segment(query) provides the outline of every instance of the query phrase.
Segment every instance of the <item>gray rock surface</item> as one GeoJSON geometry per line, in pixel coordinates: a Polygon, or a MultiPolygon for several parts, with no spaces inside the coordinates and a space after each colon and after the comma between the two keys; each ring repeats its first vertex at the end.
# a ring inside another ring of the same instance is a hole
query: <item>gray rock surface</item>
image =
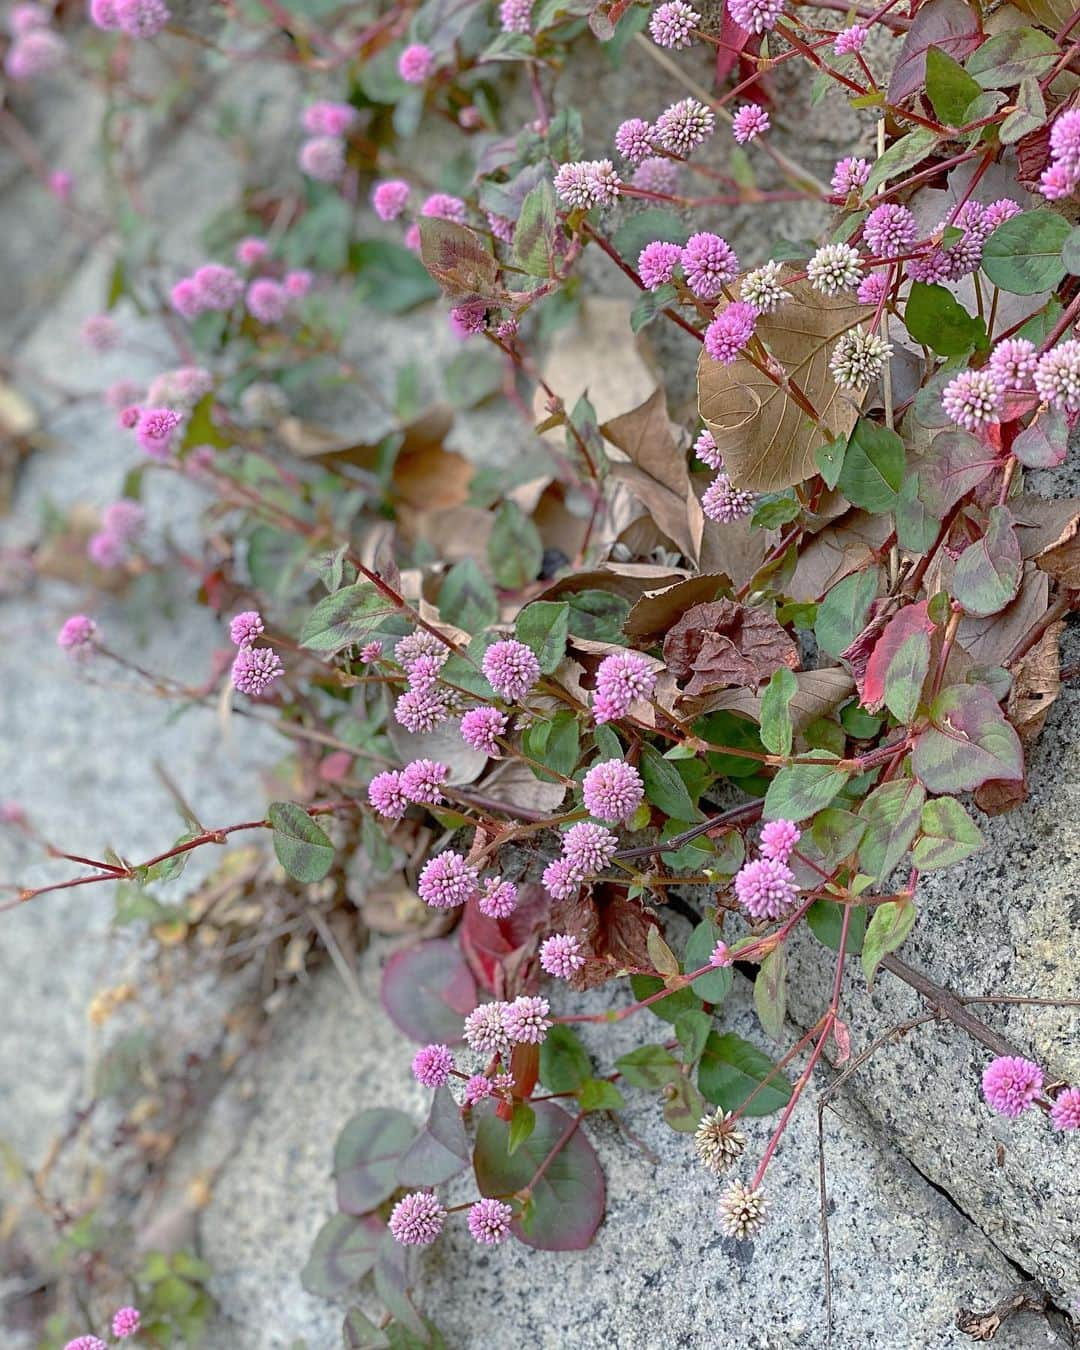
{"type": "MultiPolygon", "coordinates": [[[[775,1211],[755,1243],[741,1245],[718,1234],[715,1211],[717,1186],[694,1159],[688,1136],[671,1133],[649,1093],[629,1088],[626,1124],[660,1160],[655,1163],[605,1118],[586,1126],[608,1178],[607,1216],[588,1251],[577,1253],[540,1253],[512,1243],[485,1252],[470,1240],[459,1215],[416,1267],[416,1301],[454,1348],[530,1344],[541,1350],[639,1350],[816,1347],[825,1345],[815,1106],[808,1100],[798,1109],[767,1176],[775,1211]]],[[[209,1350],[287,1350],[299,1337],[310,1350],[336,1346],[343,1310],[302,1292],[297,1278],[318,1228],[333,1210],[330,1164],[335,1137],[349,1116],[365,1107],[394,1105],[421,1118],[429,1095],[415,1084],[407,1067],[416,1047],[389,1024],[376,999],[383,943],[365,953],[355,1002],[331,971],[282,1017],[261,1072],[254,1120],[221,1177],[202,1223],[204,1250],[215,1271],[215,1291],[226,1313],[209,1350]]],[[[858,1109],[841,1098],[827,1125],[835,1348],[969,1346],[953,1323],[958,1307],[989,1307],[1016,1287],[1018,1274],[989,1241],[872,1129],[858,1109]]],[[[616,1056],[667,1029],[646,1011],[617,1024],[584,1028],[583,1036],[603,1072],[616,1056]]],[[[1061,1345],[1042,1317],[1025,1315],[1007,1323],[994,1344],[1015,1350],[1061,1345]]],[[[722,1025],[761,1042],[745,988],[738,988],[725,1007],[722,1025]]],[[[557,1012],[609,1007],[609,991],[584,998],[555,992],[557,1012]]],[[[748,1156],[757,1156],[776,1118],[750,1121],[748,1156]]],[[[466,1176],[451,1184],[455,1204],[475,1196],[466,1176]]]]}

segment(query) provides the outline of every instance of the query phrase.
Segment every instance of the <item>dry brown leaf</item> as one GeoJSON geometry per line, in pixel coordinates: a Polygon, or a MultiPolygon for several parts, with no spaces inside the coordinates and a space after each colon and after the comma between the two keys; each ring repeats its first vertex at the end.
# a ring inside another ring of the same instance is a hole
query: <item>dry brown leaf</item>
{"type": "MultiPolygon", "coordinates": [[[[648,398],[658,382],[646,359],[647,344],[641,335],[635,338],[630,327],[631,301],[592,295],[583,302],[576,327],[561,334],[558,342],[553,344],[542,368],[545,383],[561,398],[568,413],[580,396],[587,393],[600,423],[608,421],[638,406],[648,398]]],[[[534,401],[534,410],[538,424],[547,417],[546,396],[538,386],[534,401]]],[[[562,426],[546,433],[544,437],[562,446],[566,437],[562,426]]]]}
{"type": "Polygon", "coordinates": [[[423,541],[434,547],[435,555],[449,566],[470,557],[487,568],[487,547],[494,523],[493,512],[465,504],[452,507],[430,511],[399,511],[403,544],[407,547],[423,541]]]}
{"type": "Polygon", "coordinates": [[[666,394],[659,386],[643,404],[601,426],[602,435],[630,458],[630,464],[612,463],[610,472],[614,479],[624,484],[646,508],[660,529],[681,549],[685,556],[696,562],[700,552],[704,518],[700,503],[691,488],[686,456],[677,444],[667,412],[666,394]]]}
{"type": "Polygon", "coordinates": [[[720,593],[731,588],[731,579],[725,575],[712,574],[689,578],[666,588],[645,592],[633,606],[622,630],[632,638],[658,638],[667,633],[689,607],[717,599],[720,593]]]}
{"type": "Polygon", "coordinates": [[[1009,719],[1026,745],[1032,743],[1042,731],[1049,709],[1060,693],[1060,639],[1065,627],[1064,621],[1058,621],[1049,627],[1038,642],[1013,670],[1014,682],[1008,697],[1007,708],[1009,719]]]}
{"type": "Polygon", "coordinates": [[[755,690],[783,665],[795,671],[799,664],[798,650],[794,641],[773,617],[762,609],[751,609],[729,599],[691,607],[668,632],[663,648],[665,661],[675,678],[686,683],[684,693],[691,696],[730,686],[745,686],[755,690]]]}
{"type": "Polygon", "coordinates": [[[1031,494],[1025,494],[1009,503],[1013,512],[1022,555],[1026,558],[1035,558],[1075,538],[1080,520],[1080,499],[1069,498],[1050,500],[1031,494]]]}
{"type": "Polygon", "coordinates": [[[609,563],[591,572],[578,573],[562,578],[534,598],[546,601],[553,601],[583,590],[598,589],[620,596],[633,604],[644,593],[684,579],[689,575],[686,570],[655,564],[633,563],[609,563]]]}
{"type": "Polygon", "coordinates": [[[1030,563],[1025,563],[1019,594],[1005,609],[996,614],[982,618],[964,616],[957,633],[957,645],[967,652],[975,666],[988,666],[999,665],[1013,647],[1043,615],[1048,607],[1049,583],[1048,576],[1030,563]]]}
{"type": "Polygon", "coordinates": [[[835,340],[874,312],[846,296],[824,297],[803,280],[786,285],[792,297],[774,314],[759,318],[756,333],[813,405],[822,424],[816,427],[796,402],[743,356],[727,367],[701,352],[698,370],[699,411],[713,435],[736,487],[770,492],[797,484],[817,472],[814,453],[821,444],[850,432],[858,416],[855,404],[840,391],[828,368],[835,340]]]}
{"type": "Polygon", "coordinates": [[[594,898],[582,894],[552,906],[549,923],[553,932],[573,932],[582,943],[585,964],[574,973],[569,982],[573,989],[584,990],[600,986],[623,969],[653,966],[648,950],[648,932],[657,926],[656,921],[639,904],[613,891],[598,887],[594,898]]]}
{"type": "MultiPolygon", "coordinates": [[[[736,588],[747,583],[761,565],[769,551],[779,539],[778,531],[751,528],[750,517],[744,517],[729,523],[705,521],[698,564],[701,573],[727,574],[736,588]]],[[[699,499],[712,481],[712,476],[694,475],[694,490],[699,499]]]]}
{"type": "Polygon", "coordinates": [[[974,799],[978,807],[990,817],[1006,813],[1017,808],[1028,797],[1028,786],[1026,777],[1022,780],[988,780],[975,790],[974,799]]]}
{"type": "Polygon", "coordinates": [[[823,529],[803,547],[790,582],[785,589],[790,599],[807,602],[817,601],[845,576],[864,567],[883,546],[891,531],[891,517],[886,513],[872,515],[861,510],[850,510],[834,524],[823,529]]]}
{"type": "Polygon", "coordinates": [[[561,803],[566,794],[566,785],[560,782],[545,782],[536,777],[528,765],[518,760],[505,760],[499,762],[487,776],[478,784],[478,788],[485,796],[512,806],[549,814],[561,803]]]}

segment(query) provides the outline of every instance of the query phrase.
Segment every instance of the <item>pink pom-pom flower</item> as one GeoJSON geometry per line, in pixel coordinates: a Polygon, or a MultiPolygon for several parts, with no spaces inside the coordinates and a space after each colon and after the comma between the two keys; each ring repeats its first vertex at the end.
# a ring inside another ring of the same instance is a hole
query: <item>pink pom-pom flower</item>
{"type": "Polygon", "coordinates": [[[985,1100],[992,1109],[1010,1118],[1016,1118],[1031,1106],[1042,1090],[1043,1084],[1043,1071],[1036,1063],[1018,1056],[999,1056],[985,1068],[982,1078],[982,1089],[985,1100]]]}
{"type": "Polygon", "coordinates": [[[412,1071],[415,1078],[421,1085],[434,1089],[446,1084],[455,1065],[453,1054],[446,1044],[429,1044],[417,1052],[412,1061],[412,1071]]]}

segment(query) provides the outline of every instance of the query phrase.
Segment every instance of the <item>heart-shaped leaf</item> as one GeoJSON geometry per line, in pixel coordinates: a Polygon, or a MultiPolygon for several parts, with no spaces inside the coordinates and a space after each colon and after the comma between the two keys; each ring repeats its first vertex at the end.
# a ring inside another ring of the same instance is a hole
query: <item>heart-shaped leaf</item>
{"type": "Polygon", "coordinates": [[[473,1161],[478,1187],[483,1196],[504,1196],[532,1187],[527,1229],[520,1218],[513,1221],[512,1231],[525,1245],[541,1250],[561,1251],[582,1250],[588,1246],[603,1216],[606,1195],[603,1173],[596,1155],[580,1127],[570,1133],[572,1118],[551,1102],[535,1102],[535,1128],[512,1155],[509,1151],[510,1126],[489,1109],[479,1119],[473,1161]],[[536,1181],[536,1174],[546,1162],[544,1174],[536,1181]]]}
{"type": "Polygon", "coordinates": [[[364,581],[343,588],[323,598],[307,618],[301,634],[301,644],[311,650],[331,654],[360,641],[377,628],[397,608],[392,600],[382,595],[373,583],[364,581]]]}
{"type": "Polygon", "coordinates": [[[1024,772],[1022,747],[1016,732],[1005,718],[993,694],[986,687],[965,684],[948,687],[938,695],[931,708],[931,724],[917,737],[911,762],[916,776],[931,792],[944,794],[972,790],[993,779],[1022,780],[1024,772]]]}
{"type": "Polygon", "coordinates": [[[307,1262],[300,1274],[301,1285],[311,1294],[332,1299],[354,1286],[373,1268],[379,1242],[387,1226],[376,1216],[369,1214],[361,1216],[340,1213],[332,1216],[319,1231],[307,1262]]]}
{"type": "Polygon", "coordinates": [[[708,1037],[700,1063],[698,1075],[698,1085],[703,1095],[710,1101],[726,1110],[742,1107],[754,1090],[765,1084],[745,1109],[748,1116],[766,1115],[781,1108],[791,1099],[791,1088],[786,1078],[761,1051],[734,1033],[714,1033],[708,1037]]]}
{"type": "Polygon", "coordinates": [[[415,1123],[405,1112],[391,1108],[373,1108],[361,1112],[350,1119],[342,1130],[335,1145],[333,1173],[335,1178],[338,1207],[346,1214],[363,1215],[376,1208],[399,1187],[398,1166],[417,1134],[415,1123]]]}
{"type": "Polygon", "coordinates": [[[860,808],[859,817],[866,823],[866,830],[858,851],[859,870],[875,879],[882,879],[888,876],[909,848],[919,828],[921,811],[926,798],[925,790],[911,778],[883,784],[870,793],[860,808]]]}
{"type": "Polygon", "coordinates": [[[877,906],[865,935],[861,959],[868,985],[872,984],[877,969],[885,955],[897,949],[909,934],[917,916],[914,904],[910,901],[890,901],[877,906]]]}
{"type": "Polygon", "coordinates": [[[333,864],[335,848],[324,831],[316,825],[307,812],[294,803],[276,802],[269,807],[268,816],[271,825],[274,850],[278,860],[289,875],[303,883],[312,883],[324,879],[333,864]]]}
{"type": "Polygon", "coordinates": [[[955,598],[969,614],[984,618],[1005,608],[1016,595],[1020,584],[1022,562],[1020,548],[1010,511],[1001,505],[990,509],[986,531],[982,538],[967,547],[956,563],[952,587],[955,598]]]}
{"type": "Polygon", "coordinates": [[[891,619],[875,644],[867,663],[862,688],[862,704],[869,712],[878,711],[884,704],[898,721],[906,725],[914,716],[929,667],[930,653],[930,638],[935,626],[928,616],[928,601],[922,601],[901,610],[891,619]]]}
{"type": "Polygon", "coordinates": [[[954,797],[940,797],[927,802],[921,811],[920,836],[912,849],[914,865],[921,871],[929,871],[953,865],[963,860],[984,846],[984,838],[961,804],[954,797]]]}
{"type": "Polygon", "coordinates": [[[763,815],[766,821],[784,819],[799,822],[828,806],[850,776],[848,770],[837,767],[836,757],[827,751],[814,750],[806,758],[821,762],[792,764],[782,768],[770,784],[766,794],[763,815]]]}
{"type": "Polygon", "coordinates": [[[460,1110],[446,1086],[435,1091],[427,1120],[423,1128],[401,1159],[398,1168],[398,1179],[401,1185],[412,1188],[422,1186],[436,1186],[459,1174],[468,1165],[469,1151],[460,1110]]]}
{"type": "Polygon", "coordinates": [[[402,950],[390,957],[382,972],[381,997],[384,1008],[396,1026],[412,1039],[422,1044],[436,1042],[452,1044],[463,1040],[463,1018],[476,1007],[477,999],[476,985],[471,972],[456,943],[446,939],[433,939],[402,950]]]}
{"type": "Polygon", "coordinates": [[[849,433],[858,415],[850,398],[842,394],[828,367],[835,341],[873,312],[847,296],[823,297],[805,281],[783,283],[792,296],[775,314],[760,317],[755,332],[814,407],[821,424],[816,425],[794,399],[743,356],[727,367],[701,353],[698,370],[699,412],[712,432],[734,486],[761,491],[773,491],[794,485],[817,472],[815,456],[818,447],[849,433]]]}

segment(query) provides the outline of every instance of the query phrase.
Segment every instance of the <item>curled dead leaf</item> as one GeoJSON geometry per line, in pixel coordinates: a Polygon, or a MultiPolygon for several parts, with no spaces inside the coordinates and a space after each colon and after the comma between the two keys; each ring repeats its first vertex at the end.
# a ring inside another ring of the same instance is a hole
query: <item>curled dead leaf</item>
{"type": "Polygon", "coordinates": [[[730,686],[743,686],[755,690],[783,665],[795,671],[799,664],[798,650],[794,641],[774,618],[762,609],[751,609],[730,599],[695,606],[685,612],[667,634],[663,650],[668,667],[677,680],[685,682],[684,694],[691,696],[730,686]]]}

